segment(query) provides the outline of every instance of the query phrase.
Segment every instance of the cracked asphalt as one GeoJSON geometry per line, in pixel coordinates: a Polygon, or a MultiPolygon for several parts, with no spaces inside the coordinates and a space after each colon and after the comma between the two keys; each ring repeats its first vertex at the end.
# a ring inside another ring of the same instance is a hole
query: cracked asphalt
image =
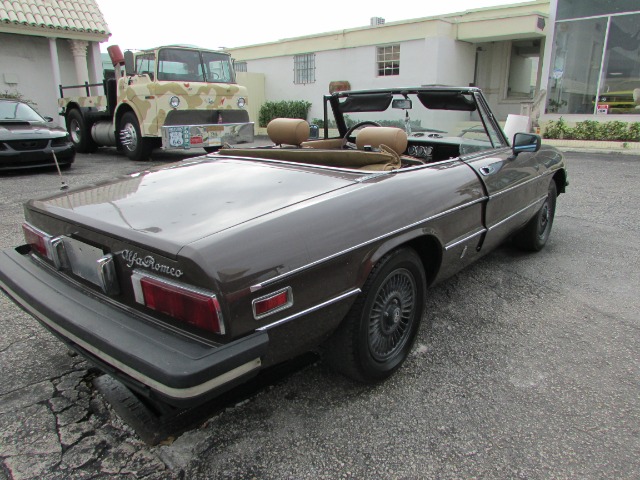
{"type": "MultiPolygon", "coordinates": [[[[0,293],[0,479],[201,479],[472,478],[639,478],[640,474],[640,247],[640,156],[567,153],[570,187],[560,198],[549,245],[538,254],[523,254],[507,244],[429,292],[427,314],[434,325],[429,330],[424,323],[413,351],[404,367],[390,380],[375,386],[356,385],[325,368],[321,362],[315,362],[198,422],[194,428],[153,448],[145,445],[93,387],[91,381],[98,373],[78,356],[73,356],[34,320],[0,293]]],[[[22,203],[32,197],[58,190],[61,181],[53,171],[0,175],[0,248],[21,244],[22,203]]],[[[150,164],[130,162],[108,148],[94,155],[80,155],[65,176],[70,185],[79,185],[146,168],[150,164]]],[[[187,157],[176,153],[160,153],[152,161],[153,165],[187,157]]]]}

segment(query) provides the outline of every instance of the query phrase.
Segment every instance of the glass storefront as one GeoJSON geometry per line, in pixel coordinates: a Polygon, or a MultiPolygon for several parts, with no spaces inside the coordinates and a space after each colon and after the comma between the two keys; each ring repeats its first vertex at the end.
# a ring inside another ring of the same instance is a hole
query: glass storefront
{"type": "Polygon", "coordinates": [[[640,6],[637,0],[630,2],[623,0],[592,1],[586,0],[558,0],[558,19],[567,18],[571,12],[570,20],[557,20],[552,55],[553,62],[549,74],[546,112],[565,114],[640,114],[640,6]],[[588,18],[576,18],[576,12],[588,18]],[[623,13],[629,11],[633,5],[635,12],[623,13]]]}

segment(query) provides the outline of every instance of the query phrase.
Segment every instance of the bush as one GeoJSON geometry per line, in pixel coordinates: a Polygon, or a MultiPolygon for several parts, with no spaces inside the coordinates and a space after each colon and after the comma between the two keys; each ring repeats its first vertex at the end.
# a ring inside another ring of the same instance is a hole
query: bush
{"type": "Polygon", "coordinates": [[[588,120],[577,123],[573,130],[573,138],[580,140],[593,140],[599,137],[599,130],[600,126],[599,122],[592,120],[588,120]]]}
{"type": "Polygon", "coordinates": [[[603,122],[600,126],[599,131],[599,135],[600,139],[604,140],[617,141],[623,141],[627,139],[628,131],[628,124],[624,122],[615,120],[617,121],[603,122]]]}
{"type": "Polygon", "coordinates": [[[259,127],[265,127],[273,118],[297,118],[306,120],[310,108],[312,104],[306,101],[281,101],[277,102],[265,102],[262,106],[259,113],[259,127]]]}
{"type": "Polygon", "coordinates": [[[640,141],[640,122],[628,123],[617,120],[605,122],[600,122],[592,120],[588,120],[581,122],[577,122],[574,128],[568,126],[562,117],[557,121],[552,121],[548,123],[543,135],[547,139],[573,139],[584,140],[636,142],[640,141]]]}
{"type": "Polygon", "coordinates": [[[544,134],[544,138],[551,139],[564,139],[568,138],[568,134],[571,129],[566,123],[562,117],[557,121],[550,121],[546,127],[544,134]]]}

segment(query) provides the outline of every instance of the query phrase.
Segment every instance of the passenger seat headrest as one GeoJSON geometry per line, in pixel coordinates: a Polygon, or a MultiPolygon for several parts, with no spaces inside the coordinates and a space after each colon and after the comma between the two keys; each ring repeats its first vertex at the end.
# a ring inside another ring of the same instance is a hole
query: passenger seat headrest
{"type": "Polygon", "coordinates": [[[302,119],[280,118],[272,119],[267,126],[267,133],[271,141],[277,145],[294,145],[298,146],[309,138],[310,128],[308,122],[302,119]]]}
{"type": "Polygon", "coordinates": [[[370,146],[373,148],[380,148],[380,144],[384,144],[399,155],[403,154],[407,148],[408,142],[407,135],[405,131],[399,128],[391,127],[365,127],[358,132],[356,136],[356,145],[359,150],[363,150],[365,146],[370,146]]]}

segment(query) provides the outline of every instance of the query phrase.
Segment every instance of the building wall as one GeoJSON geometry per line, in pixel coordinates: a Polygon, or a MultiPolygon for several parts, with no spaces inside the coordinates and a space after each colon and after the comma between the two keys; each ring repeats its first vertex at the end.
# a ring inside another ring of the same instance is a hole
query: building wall
{"type": "MultiPolygon", "coordinates": [[[[0,92],[19,93],[27,100],[35,103],[35,108],[42,116],[50,116],[58,120],[58,111],[57,100],[59,96],[58,87],[53,80],[53,67],[50,54],[49,39],[45,37],[0,33],[0,43],[2,50],[0,57],[0,92]]],[[[74,60],[67,39],[56,39],[61,81],[63,85],[77,85],[74,60]]],[[[82,95],[83,90],[65,92],[70,95],[82,95]]],[[[89,53],[88,58],[91,64],[93,57],[89,53]]],[[[92,50],[91,44],[87,50],[92,50]]],[[[93,66],[89,66],[90,72],[93,66]]],[[[92,76],[96,78],[95,72],[92,76]]]]}
{"type": "Polygon", "coordinates": [[[400,42],[400,74],[392,76],[377,76],[376,60],[377,46],[363,46],[352,48],[315,52],[315,82],[306,84],[294,84],[294,62],[293,55],[279,56],[246,61],[248,73],[259,72],[264,74],[265,82],[265,96],[269,101],[292,100],[305,100],[312,103],[309,119],[322,118],[323,114],[322,96],[329,93],[329,84],[333,81],[348,81],[352,89],[369,89],[395,87],[400,85],[413,86],[433,84],[468,85],[473,79],[475,49],[473,45],[448,38],[437,37],[400,42]]]}

